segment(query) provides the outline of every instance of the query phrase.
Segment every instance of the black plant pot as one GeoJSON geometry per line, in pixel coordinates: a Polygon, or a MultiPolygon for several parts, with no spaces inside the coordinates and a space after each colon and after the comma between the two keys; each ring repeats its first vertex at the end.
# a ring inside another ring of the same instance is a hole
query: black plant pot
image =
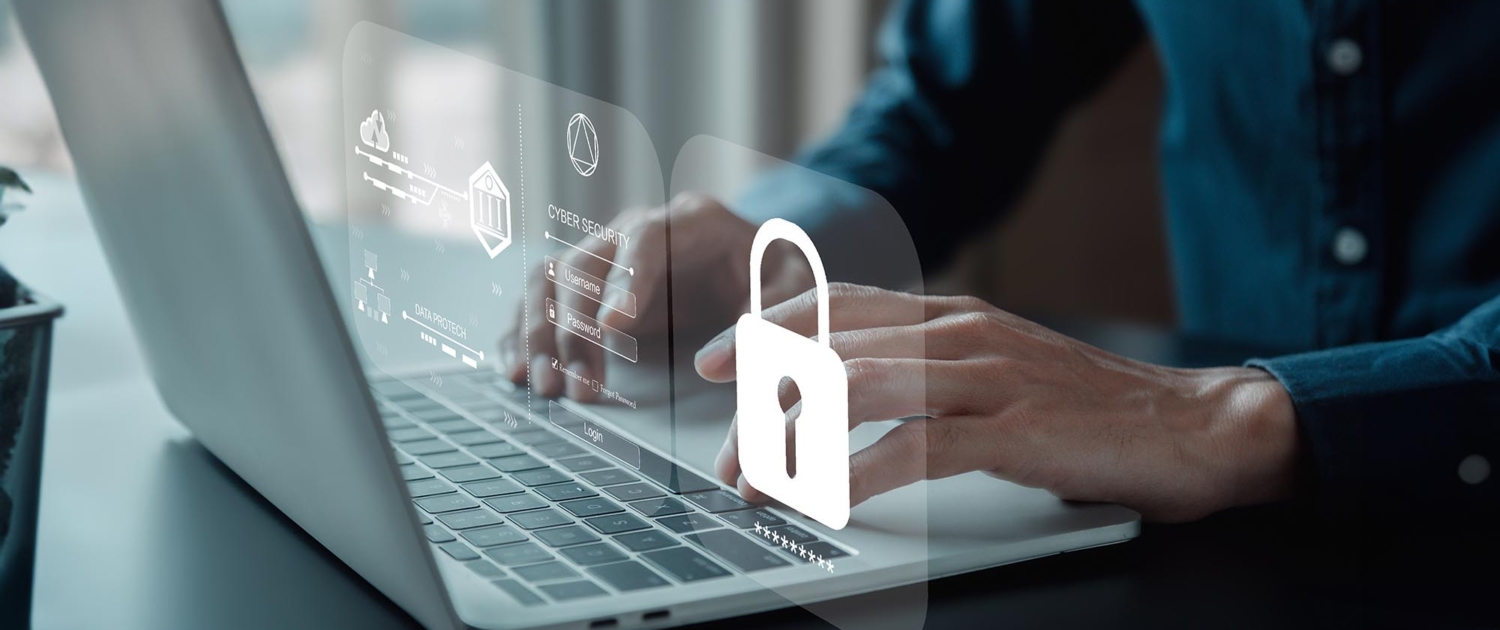
{"type": "Polygon", "coordinates": [[[15,299],[14,306],[0,309],[0,628],[27,628],[30,623],[44,423],[53,323],[62,313],[62,307],[19,287],[0,267],[0,291],[15,290],[3,297],[15,299]]]}

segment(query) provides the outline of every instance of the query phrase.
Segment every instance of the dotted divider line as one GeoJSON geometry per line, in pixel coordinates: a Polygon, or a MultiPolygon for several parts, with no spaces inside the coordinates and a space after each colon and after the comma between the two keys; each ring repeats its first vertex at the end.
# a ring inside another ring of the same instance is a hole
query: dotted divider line
{"type": "Polygon", "coordinates": [[[523,338],[524,350],[521,356],[525,363],[526,369],[527,419],[531,421],[532,407],[532,365],[529,341],[529,310],[526,303],[530,298],[529,285],[530,271],[527,249],[528,233],[526,229],[526,218],[524,156],[524,129],[522,113],[522,106],[517,104],[517,135],[519,178],[519,202],[521,218],[520,238],[522,242],[522,259],[523,287],[522,303],[523,325],[519,331],[523,338]]]}

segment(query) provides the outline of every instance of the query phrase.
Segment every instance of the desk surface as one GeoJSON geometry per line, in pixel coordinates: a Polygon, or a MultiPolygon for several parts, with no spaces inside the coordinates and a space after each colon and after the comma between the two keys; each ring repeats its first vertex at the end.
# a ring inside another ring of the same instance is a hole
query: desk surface
{"type": "MultiPolygon", "coordinates": [[[[74,185],[63,177],[36,175],[33,207],[0,232],[0,252],[15,275],[67,306],[56,339],[44,466],[34,609],[35,628],[411,628],[414,622],[219,464],[165,411],[148,379],[119,297],[74,185]]],[[[930,588],[929,627],[1203,627],[1267,627],[1297,625],[1494,625],[1494,542],[1479,542],[1479,561],[1466,543],[1384,537],[1376,552],[1352,533],[1307,528],[1305,512],[1279,507],[1233,512],[1190,525],[1148,526],[1140,541],[935,581],[930,588]],[[1465,561],[1455,570],[1452,554],[1463,548],[1465,561]]],[[[1179,365],[1231,360],[1244,350],[1191,342],[1133,327],[1065,326],[1060,328],[1134,357],[1179,365]]],[[[715,627],[827,627],[809,614],[793,609],[758,615],[715,627]]],[[[880,594],[852,598],[858,607],[879,615],[880,594]]]]}

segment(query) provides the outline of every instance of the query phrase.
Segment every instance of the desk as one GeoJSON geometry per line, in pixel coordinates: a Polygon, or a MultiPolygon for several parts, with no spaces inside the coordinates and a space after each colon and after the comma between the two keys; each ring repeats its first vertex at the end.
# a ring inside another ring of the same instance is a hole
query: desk
{"type": "MultiPolygon", "coordinates": [[[[40,630],[59,628],[412,628],[413,621],[219,464],[166,412],[149,381],[115,287],[74,185],[64,177],[30,175],[37,191],[31,208],[0,232],[0,251],[14,274],[68,307],[57,331],[44,466],[33,624],[40,630]]],[[[1148,526],[1139,541],[935,581],[930,590],[929,627],[1265,627],[1347,625],[1372,623],[1495,625],[1493,542],[1481,542],[1479,561],[1468,544],[1393,539],[1376,554],[1344,537],[1304,527],[1307,514],[1292,507],[1234,511],[1191,525],[1148,526]],[[1456,548],[1482,576],[1450,566],[1456,548]]],[[[1167,363],[1202,364],[1237,360],[1247,350],[1189,341],[1129,326],[1062,325],[1058,328],[1131,356],[1167,363]]],[[[736,620],[713,627],[827,627],[809,614],[795,608],[736,620]]],[[[881,596],[872,594],[851,601],[878,616],[881,596]]]]}

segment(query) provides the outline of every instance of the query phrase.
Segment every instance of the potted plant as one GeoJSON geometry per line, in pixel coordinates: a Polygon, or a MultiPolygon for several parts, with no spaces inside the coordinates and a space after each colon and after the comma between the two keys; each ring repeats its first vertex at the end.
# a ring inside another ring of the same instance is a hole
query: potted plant
{"type": "MultiPolygon", "coordinates": [[[[0,628],[29,628],[41,464],[43,425],[53,321],[61,314],[61,307],[25,288],[0,265],[0,628]]],[[[12,201],[14,193],[31,191],[15,172],[0,166],[0,227],[22,206],[12,201]]]]}

